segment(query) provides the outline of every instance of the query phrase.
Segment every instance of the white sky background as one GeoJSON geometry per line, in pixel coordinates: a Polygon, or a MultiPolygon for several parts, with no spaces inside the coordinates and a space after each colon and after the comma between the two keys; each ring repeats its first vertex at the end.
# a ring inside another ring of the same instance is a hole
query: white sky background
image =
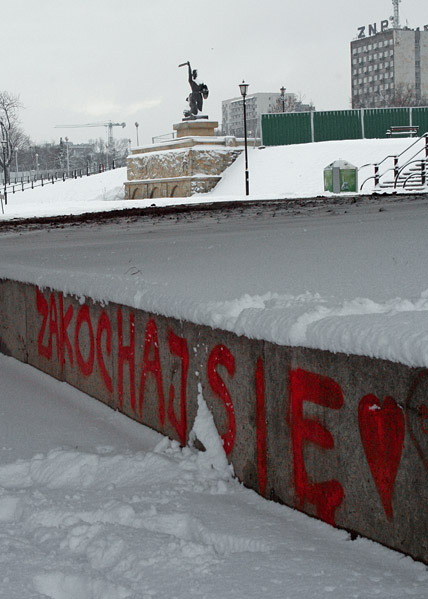
{"type": "MultiPolygon", "coordinates": [[[[57,141],[63,136],[76,143],[106,135],[105,128],[54,129],[57,124],[78,124],[104,121],[127,122],[127,129],[115,128],[114,137],[128,137],[136,144],[135,121],[139,121],[139,143],[151,143],[151,137],[172,131],[172,124],[181,120],[189,90],[186,68],[179,69],[178,64],[189,60],[211,91],[203,110],[211,118],[221,121],[221,100],[239,95],[238,83],[245,79],[250,85],[249,92],[278,91],[283,84],[288,91],[302,94],[304,101],[312,101],[319,110],[350,108],[350,69],[349,42],[357,35],[357,27],[387,19],[393,12],[391,0],[361,0],[357,2],[300,0],[128,0],[121,2],[114,0],[15,0],[2,6],[1,42],[5,58],[2,62],[0,88],[19,95],[25,107],[21,114],[22,125],[34,142],[57,141]]],[[[401,23],[414,27],[428,25],[428,3],[424,0],[403,0],[400,6],[401,23]]]]}

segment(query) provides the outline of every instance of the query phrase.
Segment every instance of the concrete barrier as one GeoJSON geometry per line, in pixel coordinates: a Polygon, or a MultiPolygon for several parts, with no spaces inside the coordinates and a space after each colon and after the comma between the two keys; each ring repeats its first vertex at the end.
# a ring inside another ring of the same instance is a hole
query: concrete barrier
{"type": "Polygon", "coordinates": [[[0,350],[69,383],[127,415],[185,444],[196,413],[197,383],[201,382],[205,399],[212,412],[226,452],[239,480],[265,497],[279,501],[335,526],[372,539],[428,563],[428,371],[362,356],[338,354],[313,349],[282,347],[268,342],[239,337],[231,333],[155,315],[114,304],[102,305],[89,299],[85,303],[54,290],[41,290],[32,285],[3,280],[0,284],[0,350]]]}

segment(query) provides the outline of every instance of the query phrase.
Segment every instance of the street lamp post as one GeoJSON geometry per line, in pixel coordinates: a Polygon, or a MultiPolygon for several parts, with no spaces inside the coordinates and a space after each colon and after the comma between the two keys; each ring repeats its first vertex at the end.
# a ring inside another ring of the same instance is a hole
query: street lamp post
{"type": "Polygon", "coordinates": [[[139,124],[138,122],[135,122],[136,131],[137,147],[139,146],[139,136],[138,132],[139,124]]]}
{"type": "Polygon", "coordinates": [[[285,93],[286,89],[283,85],[280,89],[282,104],[282,112],[285,113],[285,93]]]}
{"type": "Polygon", "coordinates": [[[66,145],[66,159],[67,177],[71,176],[70,175],[70,171],[69,156],[69,141],[68,137],[65,137],[66,145]]]}
{"type": "Polygon", "coordinates": [[[3,175],[4,191],[4,195],[5,205],[7,205],[7,192],[6,185],[7,181],[6,162],[6,148],[7,142],[4,140],[1,141],[2,146],[3,160],[3,175]]]}
{"type": "Polygon", "coordinates": [[[243,100],[243,107],[244,129],[244,137],[245,159],[245,181],[246,195],[249,196],[249,179],[248,160],[247,137],[247,129],[246,106],[246,98],[247,92],[249,85],[243,81],[240,85],[239,83],[240,90],[243,100]]]}

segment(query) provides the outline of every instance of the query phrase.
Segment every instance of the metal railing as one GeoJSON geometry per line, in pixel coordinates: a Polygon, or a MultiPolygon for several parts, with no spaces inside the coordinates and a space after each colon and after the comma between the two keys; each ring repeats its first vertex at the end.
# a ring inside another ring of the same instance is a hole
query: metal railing
{"type": "Polygon", "coordinates": [[[176,138],[176,133],[174,130],[173,132],[164,134],[158,136],[152,137],[152,143],[154,144],[160,142],[172,140],[176,138]]]}
{"type": "Polygon", "coordinates": [[[28,175],[19,177],[10,177],[8,184],[3,181],[0,187],[1,197],[3,210],[3,199],[6,206],[8,195],[14,194],[18,192],[54,184],[57,182],[64,182],[69,179],[75,179],[98,174],[121,167],[126,165],[126,161],[122,159],[117,161],[115,159],[108,167],[103,164],[99,164],[78,169],[74,169],[67,171],[48,171],[30,172],[28,175]]]}
{"type": "MultiPolygon", "coordinates": [[[[374,174],[366,178],[360,186],[360,190],[362,190],[365,184],[369,181],[373,179],[375,188],[378,188],[381,184],[381,179],[384,179],[388,173],[393,173],[394,180],[392,182],[394,189],[397,187],[404,170],[412,164],[418,163],[422,161],[426,163],[428,160],[428,131],[419,137],[409,146],[398,155],[388,155],[383,160],[378,163],[369,163],[364,165],[359,168],[359,171],[370,166],[374,169],[374,174]],[[380,172],[380,166],[392,158],[393,165],[382,172],[380,172]],[[421,142],[423,143],[422,147],[420,148],[410,157],[406,156],[410,151],[413,148],[421,142]],[[424,158],[415,159],[424,152],[424,158]]],[[[426,178],[423,184],[424,186],[426,183],[426,178]]]]}

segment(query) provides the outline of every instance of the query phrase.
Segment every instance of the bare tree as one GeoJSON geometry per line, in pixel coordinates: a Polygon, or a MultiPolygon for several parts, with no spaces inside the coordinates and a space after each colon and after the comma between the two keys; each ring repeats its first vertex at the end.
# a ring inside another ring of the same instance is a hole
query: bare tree
{"type": "Polygon", "coordinates": [[[428,106],[428,97],[418,93],[414,86],[402,83],[398,83],[394,88],[387,91],[378,92],[365,97],[360,101],[356,103],[355,108],[373,108],[396,107],[411,107],[428,106]]]}
{"type": "Polygon", "coordinates": [[[296,94],[288,93],[283,96],[279,95],[277,98],[275,104],[271,108],[269,112],[272,113],[295,112],[294,111],[297,100],[296,94]]]}
{"type": "Polygon", "coordinates": [[[19,149],[26,149],[29,145],[29,140],[22,130],[19,125],[19,111],[22,107],[19,97],[4,91],[0,93],[0,164],[7,181],[9,181],[9,172],[14,152],[19,149]]]}
{"type": "Polygon", "coordinates": [[[311,101],[308,105],[304,103],[304,98],[301,94],[297,95],[293,93],[288,93],[283,96],[279,95],[274,106],[270,110],[271,113],[276,113],[303,112],[316,110],[314,106],[311,101]]]}

